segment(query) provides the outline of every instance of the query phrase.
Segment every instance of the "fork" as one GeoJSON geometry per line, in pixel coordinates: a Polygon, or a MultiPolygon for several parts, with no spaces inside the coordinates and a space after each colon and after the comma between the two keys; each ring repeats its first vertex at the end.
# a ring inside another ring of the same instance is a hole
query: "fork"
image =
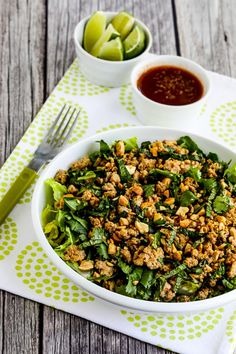
{"type": "Polygon", "coordinates": [[[57,155],[69,138],[75,126],[81,110],[77,111],[75,107],[71,112],[72,107],[65,104],[62,108],[43,140],[36,150],[32,159],[29,163],[23,170],[0,202],[0,224],[2,223],[28,188],[36,178],[41,167],[47,163],[57,155]]]}

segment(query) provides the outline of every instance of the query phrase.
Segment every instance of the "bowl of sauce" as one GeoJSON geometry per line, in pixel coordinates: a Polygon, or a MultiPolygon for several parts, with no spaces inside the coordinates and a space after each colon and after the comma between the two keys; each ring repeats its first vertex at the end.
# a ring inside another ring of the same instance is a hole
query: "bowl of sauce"
{"type": "Polygon", "coordinates": [[[186,58],[175,56],[154,56],[150,59],[146,60],[135,67],[131,76],[131,81],[133,92],[133,99],[137,114],[142,123],[148,125],[156,125],[179,128],[192,128],[194,122],[199,114],[204,103],[205,103],[210,90],[210,81],[206,71],[198,64],[186,58]]]}

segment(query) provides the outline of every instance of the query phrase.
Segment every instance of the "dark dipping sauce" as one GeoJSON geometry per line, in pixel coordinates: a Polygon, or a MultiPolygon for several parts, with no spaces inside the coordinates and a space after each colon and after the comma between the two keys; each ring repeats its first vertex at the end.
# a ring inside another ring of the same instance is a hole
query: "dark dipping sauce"
{"type": "Polygon", "coordinates": [[[172,66],[161,66],[157,67],[154,67],[144,72],[139,78],[137,82],[137,86],[144,96],[156,102],[168,105],[185,105],[190,104],[199,100],[203,95],[203,86],[199,79],[194,75],[188,71],[181,68],[176,67],[172,66]]]}

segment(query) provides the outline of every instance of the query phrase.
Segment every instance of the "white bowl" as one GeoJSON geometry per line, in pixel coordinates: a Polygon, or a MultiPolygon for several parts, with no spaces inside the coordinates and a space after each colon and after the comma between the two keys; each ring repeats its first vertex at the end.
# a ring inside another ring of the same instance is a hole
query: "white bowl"
{"type": "Polygon", "coordinates": [[[136,66],[133,70],[131,76],[131,82],[133,94],[133,101],[138,117],[143,124],[148,125],[156,125],[173,128],[178,128],[183,127],[186,129],[192,128],[193,125],[203,106],[206,101],[210,91],[210,80],[206,71],[206,70],[196,63],[188,59],[182,57],[171,55],[156,55],[156,56],[146,60],[136,66]],[[184,69],[194,74],[200,81],[203,85],[203,96],[197,101],[193,103],[185,105],[180,105],[178,106],[162,104],[154,101],[146,97],[137,87],[137,82],[142,73],[151,68],[165,65],[177,67],[184,69]]]}
{"type": "MultiPolygon", "coordinates": [[[[78,57],[81,71],[88,80],[95,84],[110,87],[118,87],[124,84],[127,84],[130,80],[130,75],[132,70],[137,63],[144,59],[146,53],[150,50],[152,43],[152,36],[149,30],[144,23],[137,19],[135,19],[135,23],[141,26],[145,32],[146,38],[146,48],[141,54],[136,57],[132,59],[121,61],[110,61],[97,58],[91,55],[83,49],[82,45],[84,29],[85,25],[90,17],[90,15],[80,21],[77,25],[74,32],[74,41],[75,45],[76,53],[78,57]]],[[[109,22],[118,12],[104,12],[106,16],[109,22]]]]}
{"type": "MultiPolygon", "coordinates": [[[[62,272],[76,284],[80,286],[90,293],[114,304],[124,306],[132,309],[160,313],[181,313],[201,311],[223,305],[236,299],[236,289],[222,295],[209,299],[192,302],[178,303],[170,303],[146,301],[125,296],[110,291],[93,283],[80,275],[66,264],[56,253],[47,241],[41,225],[41,214],[42,210],[45,206],[45,190],[44,181],[48,178],[53,177],[59,169],[68,169],[71,163],[81,157],[99,148],[95,142],[102,139],[110,143],[118,139],[127,139],[133,136],[137,137],[139,142],[150,140],[150,141],[168,139],[174,140],[186,134],[187,132],[170,129],[161,128],[153,126],[147,127],[133,127],[114,130],[92,136],[72,145],[57,155],[43,172],[36,184],[32,200],[31,210],[34,228],[39,241],[47,254],[52,261],[58,268],[62,272]]],[[[224,147],[212,141],[194,134],[189,134],[205,152],[211,151],[217,153],[222,160],[228,161],[231,159],[236,161],[236,154],[224,147]]]]}

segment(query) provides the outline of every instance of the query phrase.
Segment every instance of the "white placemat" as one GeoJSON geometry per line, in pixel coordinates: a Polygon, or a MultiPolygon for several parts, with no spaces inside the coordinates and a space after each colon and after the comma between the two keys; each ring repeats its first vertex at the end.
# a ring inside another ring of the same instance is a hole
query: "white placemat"
{"type": "MultiPolygon", "coordinates": [[[[92,296],[74,284],[61,273],[57,269],[50,261],[38,243],[35,237],[30,214],[30,205],[31,197],[34,185],[24,195],[7,219],[0,227],[0,288],[10,292],[82,317],[149,343],[181,353],[190,354],[226,354],[233,353],[236,342],[236,302],[213,310],[192,315],[162,315],[134,312],[110,304],[92,296]]],[[[17,175],[30,159],[34,151],[44,136],[63,103],[68,103],[80,106],[82,110],[79,121],[69,142],[73,143],[79,139],[106,130],[133,125],[140,125],[133,106],[131,88],[129,84],[115,89],[110,89],[93,85],[84,78],[80,72],[77,60],[75,60],[46,102],[13,152],[0,171],[0,198],[3,196],[17,175]]],[[[192,128],[194,132],[219,142],[236,151],[236,80],[210,72],[213,89],[208,101],[192,128]]]]}

